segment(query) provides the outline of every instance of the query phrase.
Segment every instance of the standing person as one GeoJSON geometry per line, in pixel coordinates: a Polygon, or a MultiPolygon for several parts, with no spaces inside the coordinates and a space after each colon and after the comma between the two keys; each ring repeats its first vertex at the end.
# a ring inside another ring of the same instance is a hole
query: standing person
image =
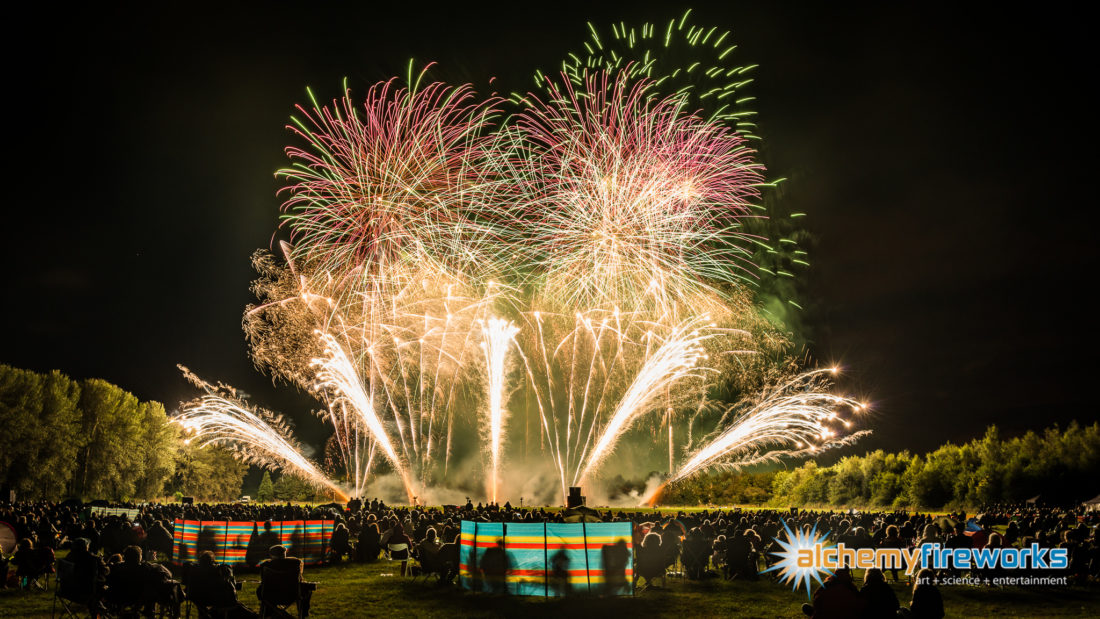
{"type": "Polygon", "coordinates": [[[32,581],[37,575],[38,565],[38,558],[33,539],[28,536],[19,540],[17,544],[17,548],[11,559],[11,563],[15,566],[19,589],[29,589],[32,581]]]}
{"type": "MultiPolygon", "coordinates": [[[[900,536],[899,528],[895,525],[889,525],[886,529],[885,536],[879,544],[879,548],[896,549],[905,549],[907,546],[904,540],[900,536]]],[[[894,582],[898,582],[899,578],[897,568],[891,568],[894,582]]]]}
{"type": "Polygon", "coordinates": [[[726,579],[732,579],[738,577],[747,577],[751,571],[750,556],[753,551],[751,543],[742,530],[738,529],[731,538],[727,540],[725,561],[726,569],[726,579]]]}

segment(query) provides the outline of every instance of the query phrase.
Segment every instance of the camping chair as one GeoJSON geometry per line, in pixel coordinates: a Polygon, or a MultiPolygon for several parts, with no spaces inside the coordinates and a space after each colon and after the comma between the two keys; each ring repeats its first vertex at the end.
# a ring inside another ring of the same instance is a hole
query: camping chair
{"type": "Polygon", "coordinates": [[[298,619],[302,619],[301,604],[301,574],[296,571],[282,571],[263,566],[261,570],[261,578],[260,582],[261,592],[260,599],[261,605],[260,614],[261,618],[270,617],[291,616],[287,609],[292,605],[296,607],[298,619]]]}
{"type": "Polygon", "coordinates": [[[655,586],[652,582],[660,577],[663,585],[667,585],[666,569],[664,563],[664,558],[652,549],[638,549],[642,552],[635,552],[635,587],[638,580],[644,579],[646,584],[642,590],[655,586]]]}
{"type": "Polygon", "coordinates": [[[76,576],[76,563],[62,558],[57,563],[53,603],[51,611],[51,617],[57,617],[57,605],[59,600],[64,614],[73,619],[77,616],[74,612],[76,607],[83,606],[88,610],[89,618],[95,614],[92,609],[97,605],[96,594],[96,575],[92,574],[90,579],[78,580],[76,576]]]}
{"type": "Polygon", "coordinates": [[[123,619],[133,617],[134,619],[154,612],[157,617],[178,616],[182,594],[180,582],[173,579],[163,579],[160,572],[152,572],[142,566],[140,582],[114,583],[109,577],[107,593],[103,601],[111,614],[123,619]]]}
{"type": "Polygon", "coordinates": [[[116,597],[112,598],[112,588],[108,586],[107,595],[104,600],[104,604],[109,613],[114,616],[124,619],[141,617],[145,602],[142,596],[137,594],[128,596],[124,598],[116,597]]]}
{"type": "MultiPolygon", "coordinates": [[[[196,565],[188,563],[184,565],[182,579],[184,590],[184,600],[186,604],[186,618],[190,619],[191,609],[194,605],[198,619],[221,619],[238,612],[239,602],[229,606],[221,607],[211,603],[203,597],[202,592],[195,590],[193,576],[196,565]]],[[[229,582],[226,565],[218,566],[225,581],[229,582]]],[[[233,581],[232,585],[235,591],[239,592],[243,585],[243,581],[233,581]]]]}
{"type": "Polygon", "coordinates": [[[460,559],[459,546],[457,542],[443,544],[438,554],[439,559],[443,570],[440,575],[440,580],[450,585],[459,572],[460,559]]]}
{"type": "Polygon", "coordinates": [[[414,571],[413,580],[423,574],[426,583],[433,574],[436,576],[437,583],[442,580],[445,570],[440,551],[431,554],[422,552],[417,547],[416,558],[419,565],[419,571],[414,571]]]}
{"type": "MultiPolygon", "coordinates": [[[[179,617],[184,597],[181,580],[169,579],[149,584],[150,590],[146,595],[152,594],[157,617],[179,617]]],[[[147,597],[146,602],[150,601],[147,597]]]]}
{"type": "Polygon", "coordinates": [[[44,591],[49,591],[50,578],[55,572],[54,562],[55,558],[54,552],[52,548],[48,546],[42,546],[35,549],[35,564],[31,572],[27,577],[27,588],[37,587],[44,591]],[[45,583],[41,582],[44,577],[45,583]]]}
{"type": "Polygon", "coordinates": [[[682,558],[683,552],[682,546],[674,546],[667,549],[662,545],[661,561],[665,570],[662,577],[662,584],[667,586],[669,579],[674,579],[678,582],[683,583],[686,578],[686,569],[682,558]]]}

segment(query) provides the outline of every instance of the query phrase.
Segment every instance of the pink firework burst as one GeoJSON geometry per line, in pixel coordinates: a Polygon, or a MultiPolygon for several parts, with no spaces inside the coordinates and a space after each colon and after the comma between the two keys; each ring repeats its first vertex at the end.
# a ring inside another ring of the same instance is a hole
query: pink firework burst
{"type": "Polygon", "coordinates": [[[527,107],[515,120],[513,147],[500,167],[515,179],[520,225],[543,275],[546,294],[579,307],[597,307],[614,303],[647,304],[663,311],[714,289],[717,283],[733,283],[753,277],[748,267],[752,237],[743,232],[740,221],[753,215],[752,202],[758,198],[763,169],[742,136],[720,123],[705,120],[684,109],[682,97],[656,98],[650,80],[630,80],[628,71],[590,74],[579,91],[566,79],[548,84],[549,98],[546,102],[532,95],[525,100],[527,107]]]}
{"type": "Polygon", "coordinates": [[[289,146],[286,151],[294,165],[278,173],[288,179],[282,224],[290,226],[293,246],[291,257],[299,264],[360,288],[385,277],[388,267],[402,263],[417,268],[443,267],[457,270],[475,259],[481,243],[461,206],[475,181],[486,138],[482,135],[495,112],[494,101],[478,102],[469,86],[452,87],[436,82],[419,89],[397,88],[392,80],[375,84],[359,104],[349,91],[329,105],[297,106],[301,114],[288,128],[307,142],[305,146],[289,146]]]}

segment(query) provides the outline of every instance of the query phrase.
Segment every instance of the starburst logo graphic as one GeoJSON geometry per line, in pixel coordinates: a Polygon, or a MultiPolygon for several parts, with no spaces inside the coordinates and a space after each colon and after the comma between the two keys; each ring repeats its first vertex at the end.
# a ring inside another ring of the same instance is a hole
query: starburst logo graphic
{"type": "Polygon", "coordinates": [[[815,580],[820,584],[824,584],[820,574],[831,575],[833,571],[823,565],[815,565],[813,561],[806,561],[807,555],[812,556],[823,548],[832,547],[826,544],[828,533],[818,533],[816,523],[810,531],[793,530],[781,519],[786,535],[786,541],[780,537],[774,538],[783,550],[769,553],[780,559],[764,572],[778,571],[781,581],[791,583],[792,590],[796,590],[804,583],[808,598],[811,594],[811,583],[815,580]]]}

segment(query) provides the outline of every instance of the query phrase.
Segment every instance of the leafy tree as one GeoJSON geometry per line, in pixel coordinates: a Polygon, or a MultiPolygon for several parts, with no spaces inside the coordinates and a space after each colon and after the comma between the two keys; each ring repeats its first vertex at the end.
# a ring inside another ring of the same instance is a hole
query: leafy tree
{"type": "Polygon", "coordinates": [[[77,467],[77,457],[80,447],[81,412],[78,406],[81,392],[79,384],[58,371],[54,370],[42,377],[42,407],[34,437],[34,448],[24,490],[29,495],[44,499],[58,500],[64,497],[66,487],[77,467]]]}
{"type": "Polygon", "coordinates": [[[135,484],[135,496],[150,498],[163,495],[166,483],[174,475],[178,458],[178,451],[182,446],[175,428],[170,425],[163,405],[158,402],[146,402],[141,404],[143,436],[139,445],[142,471],[135,484]]]}
{"type": "Polygon", "coordinates": [[[313,485],[297,476],[283,473],[279,477],[273,487],[275,498],[281,501],[312,501],[318,498],[318,494],[317,490],[313,485]]]}
{"type": "Polygon", "coordinates": [[[40,375],[3,364],[0,368],[0,425],[5,431],[3,447],[0,451],[0,477],[6,485],[12,486],[20,494],[33,489],[35,478],[31,464],[34,452],[41,447],[40,421],[43,405],[43,385],[40,375]]]}
{"type": "Polygon", "coordinates": [[[184,495],[197,497],[204,500],[217,501],[231,501],[239,497],[247,466],[239,461],[229,449],[215,445],[201,447],[196,441],[189,444],[183,442],[176,461],[176,472],[172,485],[172,491],[178,490],[184,495]]]}
{"type": "Polygon", "coordinates": [[[202,453],[188,449],[176,428],[169,424],[163,405],[157,402],[143,402],[115,385],[96,378],[77,383],[57,370],[45,375],[0,364],[0,426],[6,430],[0,455],[0,484],[13,487],[21,497],[55,499],[73,495],[88,499],[159,498],[183,489],[203,497],[236,498],[245,470],[226,450],[215,449],[202,453]],[[192,464],[186,471],[176,471],[182,460],[192,464]]]}
{"type": "Polygon", "coordinates": [[[100,379],[90,379],[83,382],[80,400],[82,415],[82,432],[86,440],[80,455],[80,469],[74,483],[75,494],[87,498],[104,498],[127,499],[135,496],[136,483],[142,472],[142,457],[138,446],[143,434],[142,422],[144,418],[138,398],[116,386],[100,379]]]}
{"type": "Polygon", "coordinates": [[[272,501],[275,497],[274,485],[269,471],[265,471],[257,491],[256,500],[264,503],[272,501]]]}

